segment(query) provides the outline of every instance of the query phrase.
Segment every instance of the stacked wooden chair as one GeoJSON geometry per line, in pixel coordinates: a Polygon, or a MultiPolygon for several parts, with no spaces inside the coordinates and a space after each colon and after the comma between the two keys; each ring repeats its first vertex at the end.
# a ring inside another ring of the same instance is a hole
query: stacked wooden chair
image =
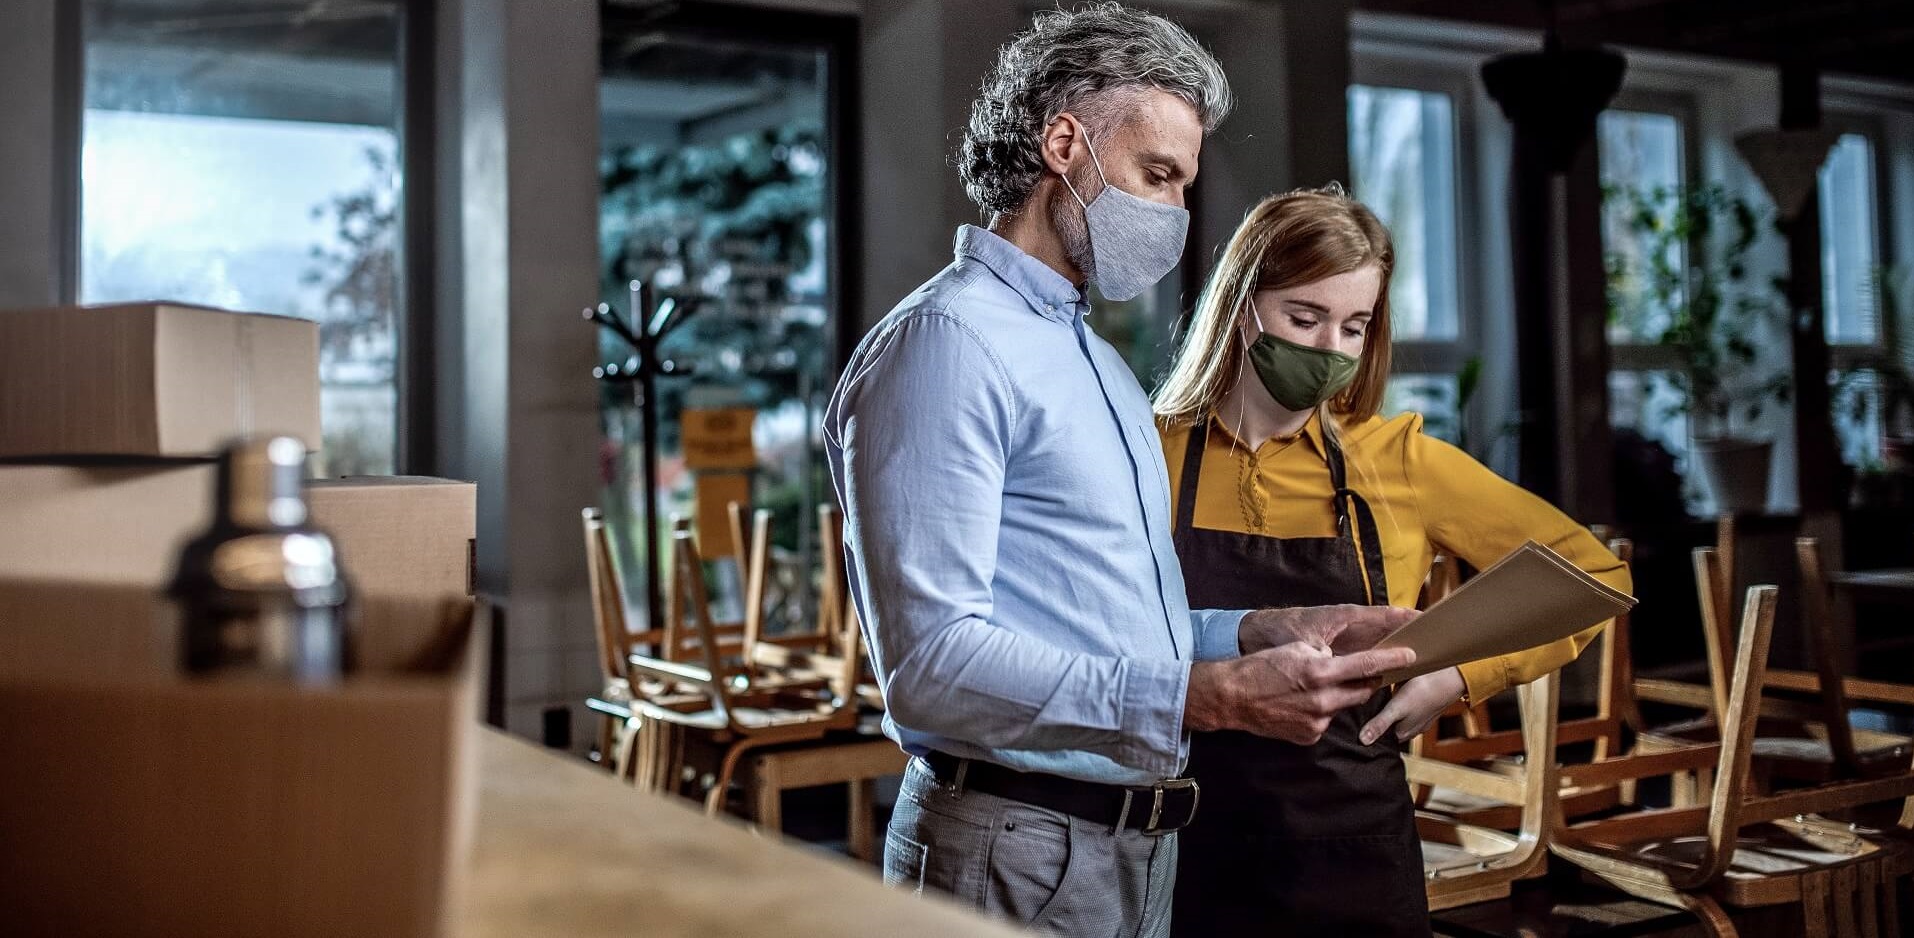
{"type": "MultiPolygon", "coordinates": [[[[640,722],[634,717],[631,704],[639,697],[653,698],[673,694],[673,687],[655,681],[633,680],[628,660],[632,653],[645,653],[675,661],[688,660],[696,651],[678,620],[669,618],[661,628],[634,631],[629,627],[620,582],[602,510],[590,507],[581,512],[602,685],[600,692],[588,700],[588,706],[600,716],[600,729],[594,757],[600,764],[626,777],[635,769],[620,758],[631,753],[640,722]]],[[[743,624],[721,624],[715,629],[722,651],[734,655],[743,643],[743,624]]]]}
{"type": "MultiPolygon", "coordinates": [[[[1914,750],[1914,742],[1905,735],[1853,728],[1850,707],[1857,701],[1907,709],[1914,706],[1914,688],[1888,682],[1859,680],[1842,674],[1836,637],[1840,628],[1817,538],[1798,538],[1795,545],[1801,581],[1801,621],[1814,671],[1771,670],[1756,705],[1760,717],[1751,749],[1752,776],[1761,791],[1839,779],[1872,777],[1903,771],[1914,750]]],[[[1709,678],[1707,686],[1668,680],[1637,682],[1641,699],[1688,706],[1706,713],[1670,732],[1643,735],[1638,745],[1651,752],[1694,740],[1717,738],[1718,715],[1725,712],[1731,675],[1728,657],[1733,644],[1728,607],[1733,582],[1732,549],[1724,553],[1719,546],[1695,563],[1709,678]]],[[[1701,771],[1693,783],[1677,778],[1676,803],[1698,804],[1708,798],[1709,772],[1701,771]]],[[[1721,544],[1734,544],[1733,519],[1724,519],[1718,527],[1721,544]]]]}
{"type": "MultiPolygon", "coordinates": [[[[1822,815],[1914,795],[1914,773],[1905,764],[1898,773],[1875,778],[1835,781],[1776,794],[1760,794],[1754,781],[1754,754],[1777,591],[1772,585],[1749,589],[1740,627],[1725,667],[1720,743],[1662,752],[1634,754],[1563,772],[1564,778],[1613,782],[1710,769],[1715,780],[1706,803],[1642,811],[1591,821],[1557,825],[1548,849],[1602,881],[1640,898],[1694,912],[1709,935],[1735,935],[1727,908],[1800,904],[1808,935],[1901,934],[1895,891],[1910,868],[1908,851],[1896,839],[1828,819],[1822,815]]],[[[1695,554],[1699,582],[1712,586],[1720,559],[1706,547],[1695,554]]]]}
{"type": "Polygon", "coordinates": [[[1463,821],[1452,815],[1419,809],[1416,818],[1422,845],[1427,896],[1432,912],[1509,896],[1513,881],[1539,874],[1546,864],[1548,827],[1559,813],[1560,774],[1555,758],[1559,671],[1519,687],[1523,760],[1510,771],[1479,768],[1422,755],[1404,754],[1405,770],[1411,783],[1464,795],[1513,810],[1519,817],[1512,831],[1463,821]]]}
{"type": "Polygon", "coordinates": [[[715,620],[705,579],[706,562],[688,520],[674,517],[665,625],[657,635],[630,634],[621,650],[622,604],[601,521],[587,512],[587,545],[598,608],[607,688],[590,706],[606,716],[601,742],[616,771],[645,791],[693,795],[714,815],[723,810],[734,783],[744,788],[746,805],[763,829],[781,830],[781,793],[787,789],[837,783],[850,783],[849,840],[854,856],[873,858],[873,778],[903,772],[907,756],[877,730],[858,621],[845,597],[841,516],[830,506],[820,511],[824,565],[816,629],[771,635],[765,611],[771,564],[769,511],[749,512],[734,502],[729,512],[744,596],[743,618],[736,623],[715,620]]]}
{"type": "MultiPolygon", "coordinates": [[[[1593,760],[1600,761],[1623,753],[1626,730],[1639,730],[1642,724],[1632,693],[1628,616],[1624,614],[1605,626],[1592,653],[1600,662],[1595,715],[1556,722],[1552,736],[1557,746],[1593,743],[1593,760]]],[[[1424,758],[1455,764],[1484,766],[1510,776],[1520,776],[1536,754],[1528,745],[1527,719],[1519,729],[1496,731],[1490,726],[1485,706],[1470,708],[1457,704],[1445,716],[1459,717],[1462,734],[1445,736],[1438,720],[1413,743],[1413,752],[1424,758]]],[[[1518,829],[1524,817],[1523,805],[1439,784],[1418,787],[1418,804],[1427,811],[1442,814],[1466,825],[1510,831],[1518,829]]],[[[1557,796],[1564,816],[1580,817],[1608,810],[1634,801],[1633,784],[1598,785],[1565,781],[1557,796]]],[[[1627,539],[1609,539],[1609,548],[1626,563],[1632,561],[1632,545],[1627,539]]]]}

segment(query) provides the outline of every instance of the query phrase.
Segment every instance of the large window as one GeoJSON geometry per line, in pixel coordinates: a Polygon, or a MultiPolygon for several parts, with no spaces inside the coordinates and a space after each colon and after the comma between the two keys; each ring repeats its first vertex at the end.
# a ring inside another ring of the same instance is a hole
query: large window
{"type": "Polygon", "coordinates": [[[1462,422],[1463,370],[1476,367],[1466,362],[1456,246],[1459,239],[1455,94],[1449,90],[1355,84],[1348,91],[1351,193],[1375,211],[1391,232],[1396,258],[1388,297],[1399,365],[1390,380],[1383,408],[1385,414],[1415,411],[1424,414],[1426,431],[1450,441],[1468,443],[1462,422]]]}
{"type": "MultiPolygon", "coordinates": [[[[846,174],[834,104],[846,54],[841,39],[747,30],[693,16],[697,23],[627,22],[607,15],[602,56],[600,237],[604,301],[631,317],[633,280],[655,289],[654,305],[671,301],[679,313],[657,320],[657,305],[632,318],[670,327],[660,347],[655,396],[647,401],[628,383],[606,382],[601,420],[607,444],[607,514],[632,600],[646,600],[656,588],[653,546],[666,543],[665,518],[678,513],[696,520],[707,556],[729,557],[731,536],[722,519],[730,500],[773,511],[773,618],[804,619],[815,557],[817,505],[828,497],[817,427],[835,375],[841,332],[840,226],[849,210],[841,194],[846,174]],[[687,428],[711,428],[746,415],[751,458],[720,468],[687,457],[687,428]],[[656,488],[645,485],[647,448],[656,474],[656,488]],[[645,409],[656,422],[653,440],[644,438],[645,409]],[[646,538],[647,500],[657,528],[646,538]]],[[[601,332],[604,360],[610,365],[641,365],[628,343],[601,332]]],[[[729,564],[718,564],[720,608],[740,600],[729,564]]],[[[803,18],[823,33],[836,20],[803,18]]]]}
{"type": "MultiPolygon", "coordinates": [[[[1603,192],[1602,236],[1607,281],[1612,367],[1610,378],[1610,416],[1617,433],[1617,445],[1631,464],[1685,467],[1690,446],[1689,422],[1674,369],[1674,357],[1660,343],[1685,295],[1689,245],[1677,229],[1680,208],[1688,190],[1687,122],[1682,114],[1660,111],[1612,109],[1599,115],[1596,140],[1603,192]]],[[[1704,494],[1690,485],[1689,502],[1698,506],[1704,494]]]]}
{"type": "Polygon", "coordinates": [[[160,4],[130,0],[85,0],[85,83],[82,128],[80,302],[163,299],[313,319],[320,323],[323,437],[319,470],[328,475],[393,472],[396,431],[395,363],[400,312],[400,177],[397,127],[399,3],[354,2],[314,17],[311,3],[288,0],[225,0],[217,4],[160,4]]]}
{"type": "Polygon", "coordinates": [[[1860,133],[1843,133],[1819,171],[1819,184],[1824,302],[1827,338],[1832,344],[1870,344],[1877,339],[1879,248],[1880,223],[1875,182],[1873,145],[1868,137],[1860,133]]]}
{"type": "Polygon", "coordinates": [[[1822,165],[1818,177],[1825,328],[1834,363],[1833,418],[1844,463],[1862,469],[1877,467],[1882,462],[1882,436],[1889,430],[1900,436],[1914,430],[1907,413],[1885,414],[1884,408],[1897,394],[1884,395],[1880,367],[1898,365],[1903,374],[1914,365],[1906,357],[1906,272],[1884,266],[1881,240],[1885,200],[1876,171],[1875,128],[1863,118],[1833,116],[1830,122],[1844,130],[1822,165]]]}
{"type": "Polygon", "coordinates": [[[1352,85],[1349,90],[1350,156],[1353,194],[1373,209],[1391,230],[1397,258],[1389,297],[1396,339],[1408,341],[1453,340],[1459,336],[1457,291],[1454,116],[1449,94],[1411,89],[1352,85]]]}

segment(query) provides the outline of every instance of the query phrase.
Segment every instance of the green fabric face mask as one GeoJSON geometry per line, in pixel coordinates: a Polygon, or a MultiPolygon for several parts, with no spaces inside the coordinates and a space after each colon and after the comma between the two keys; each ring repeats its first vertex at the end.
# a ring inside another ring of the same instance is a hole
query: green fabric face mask
{"type": "Polygon", "coordinates": [[[1308,410],[1335,396],[1351,384],[1357,372],[1359,359],[1340,352],[1297,344],[1263,332],[1247,349],[1249,360],[1264,385],[1276,402],[1292,411],[1308,410]]]}

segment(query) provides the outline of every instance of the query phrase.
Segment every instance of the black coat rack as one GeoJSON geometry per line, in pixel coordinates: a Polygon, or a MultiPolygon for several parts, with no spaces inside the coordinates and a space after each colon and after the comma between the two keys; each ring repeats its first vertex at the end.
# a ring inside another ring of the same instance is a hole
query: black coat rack
{"type": "Polygon", "coordinates": [[[611,386],[628,390],[641,418],[643,495],[643,542],[645,558],[646,612],[650,630],[662,627],[662,576],[658,531],[658,499],[660,448],[658,439],[657,382],[662,377],[687,377],[693,372],[689,365],[661,357],[660,346],[665,337],[697,313],[703,301],[698,297],[658,296],[650,285],[636,279],[630,282],[632,318],[629,322],[608,302],[583,310],[583,317],[617,336],[634,350],[622,364],[615,362],[593,368],[593,377],[611,386]],[[648,318],[640,319],[646,309],[652,310],[648,318]]]}

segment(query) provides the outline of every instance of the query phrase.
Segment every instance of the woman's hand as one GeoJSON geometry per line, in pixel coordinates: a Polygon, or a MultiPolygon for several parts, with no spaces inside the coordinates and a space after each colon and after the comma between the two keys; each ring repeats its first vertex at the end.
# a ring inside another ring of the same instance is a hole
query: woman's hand
{"type": "Polygon", "coordinates": [[[1366,745],[1374,742],[1394,725],[1397,741],[1406,741],[1420,733],[1451,704],[1463,697],[1466,686],[1458,669],[1453,667],[1414,678],[1398,687],[1386,707],[1361,730],[1360,739],[1366,745]]]}

